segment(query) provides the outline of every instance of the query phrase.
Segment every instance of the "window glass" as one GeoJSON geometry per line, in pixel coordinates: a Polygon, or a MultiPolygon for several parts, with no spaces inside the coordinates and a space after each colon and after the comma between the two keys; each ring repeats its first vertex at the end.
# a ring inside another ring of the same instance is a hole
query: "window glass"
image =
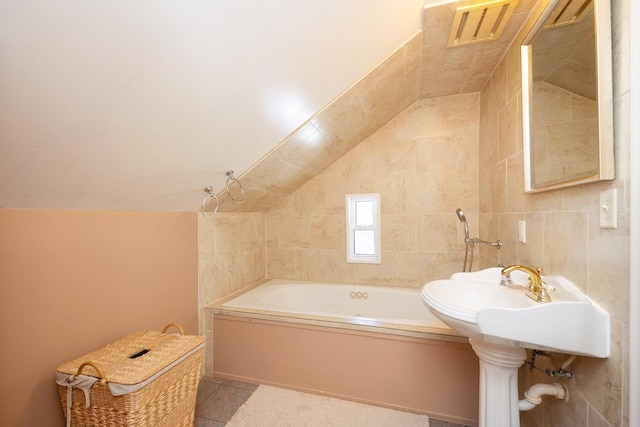
{"type": "Polygon", "coordinates": [[[380,234],[380,210],[379,194],[355,194],[346,196],[347,226],[347,263],[381,263],[380,234]]]}
{"type": "Polygon", "coordinates": [[[375,255],[375,239],[374,241],[375,233],[373,230],[359,230],[355,229],[354,232],[354,255],[375,255]]]}
{"type": "Polygon", "coordinates": [[[374,204],[370,201],[356,201],[355,205],[356,213],[356,226],[364,226],[369,227],[373,225],[373,216],[374,218],[373,210],[374,204]]]}

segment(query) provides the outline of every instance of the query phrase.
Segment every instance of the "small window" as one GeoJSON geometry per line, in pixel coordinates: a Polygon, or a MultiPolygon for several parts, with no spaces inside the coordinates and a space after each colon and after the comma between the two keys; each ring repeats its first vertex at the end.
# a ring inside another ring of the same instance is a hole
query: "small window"
{"type": "Polygon", "coordinates": [[[380,244],[380,227],[379,194],[361,194],[357,195],[347,195],[346,199],[347,207],[347,263],[381,263],[380,244]]]}

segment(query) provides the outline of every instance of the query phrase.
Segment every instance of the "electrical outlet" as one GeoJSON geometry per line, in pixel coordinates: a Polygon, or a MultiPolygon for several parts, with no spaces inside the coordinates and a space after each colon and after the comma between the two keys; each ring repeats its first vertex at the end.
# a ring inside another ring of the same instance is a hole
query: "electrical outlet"
{"type": "Polygon", "coordinates": [[[519,242],[524,243],[526,243],[526,221],[519,221],[518,224],[518,234],[519,242]]]}

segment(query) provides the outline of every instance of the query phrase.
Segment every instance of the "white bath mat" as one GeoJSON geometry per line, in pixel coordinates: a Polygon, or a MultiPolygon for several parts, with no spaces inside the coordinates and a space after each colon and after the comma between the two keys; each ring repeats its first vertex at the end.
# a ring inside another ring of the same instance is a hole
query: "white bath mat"
{"type": "Polygon", "coordinates": [[[250,397],[238,410],[226,426],[231,427],[377,427],[429,427],[429,421],[427,416],[410,413],[353,402],[264,385],[260,385],[250,397]]]}

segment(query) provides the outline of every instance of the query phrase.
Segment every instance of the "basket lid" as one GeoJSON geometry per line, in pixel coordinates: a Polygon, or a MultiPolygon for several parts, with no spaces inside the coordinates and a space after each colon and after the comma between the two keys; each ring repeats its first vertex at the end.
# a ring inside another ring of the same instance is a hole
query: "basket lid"
{"type": "MultiPolygon", "coordinates": [[[[108,382],[131,385],[139,383],[149,378],[197,347],[204,342],[205,337],[184,335],[180,336],[163,333],[156,331],[140,331],[129,335],[102,348],[91,352],[58,366],[57,371],[69,375],[75,375],[80,365],[85,362],[92,361],[102,369],[108,382]]],[[[83,375],[99,377],[96,371],[90,367],[82,371],[83,375]]]]}

